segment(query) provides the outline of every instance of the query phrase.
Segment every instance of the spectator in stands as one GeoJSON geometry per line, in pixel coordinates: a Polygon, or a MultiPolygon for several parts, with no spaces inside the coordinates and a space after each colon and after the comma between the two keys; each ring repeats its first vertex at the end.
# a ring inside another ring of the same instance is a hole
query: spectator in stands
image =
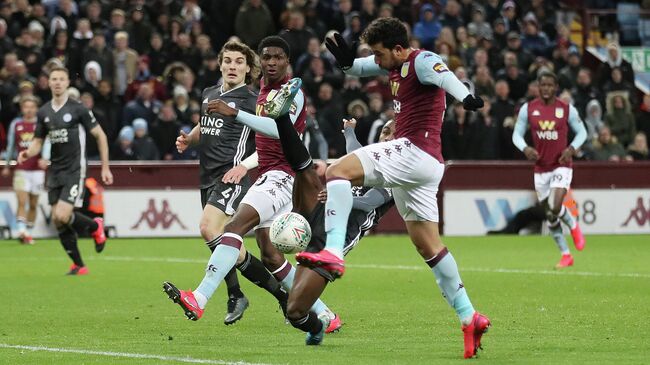
{"type": "Polygon", "coordinates": [[[485,38],[489,36],[491,37],[493,32],[489,22],[485,21],[485,8],[479,5],[474,5],[472,13],[472,21],[467,26],[468,33],[476,35],[477,38],[485,38]]]}
{"type": "Polygon", "coordinates": [[[342,128],[343,111],[341,107],[341,100],[335,93],[332,87],[329,83],[325,82],[320,85],[317,96],[318,97],[313,101],[317,111],[316,118],[327,141],[329,150],[329,157],[341,157],[345,152],[345,146],[344,139],[340,132],[342,128]]]}
{"type": "Polygon", "coordinates": [[[113,51],[114,67],[114,91],[117,96],[122,97],[125,93],[128,86],[135,78],[137,71],[138,54],[132,49],[128,47],[129,37],[128,33],[121,31],[115,34],[114,40],[115,46],[113,51]]]}
{"type": "Polygon", "coordinates": [[[147,49],[153,30],[151,25],[145,17],[145,13],[143,8],[141,5],[137,5],[130,11],[130,21],[126,28],[126,30],[131,36],[129,44],[138,54],[143,54],[147,49]]]}
{"type": "Polygon", "coordinates": [[[133,143],[133,150],[135,155],[138,160],[158,160],[160,155],[158,150],[152,138],[148,134],[148,121],[141,118],[138,118],[133,121],[134,138],[133,143]]]}
{"type": "Polygon", "coordinates": [[[111,160],[135,160],[137,159],[134,153],[133,146],[133,142],[135,134],[132,126],[125,126],[120,130],[118,138],[116,142],[111,150],[111,160]]]}
{"type": "Polygon", "coordinates": [[[641,132],[637,132],[634,137],[633,143],[629,145],[627,150],[628,156],[633,160],[646,160],[650,159],[648,147],[647,137],[645,133],[641,132]]]}
{"type": "Polygon", "coordinates": [[[37,45],[35,39],[32,35],[32,32],[28,30],[23,30],[21,36],[16,40],[15,51],[19,59],[24,62],[31,72],[38,72],[43,63],[42,46],[37,45]]]}
{"type": "Polygon", "coordinates": [[[112,93],[112,85],[110,80],[103,79],[99,82],[97,90],[98,94],[94,99],[94,109],[100,110],[106,116],[105,125],[100,123],[106,134],[109,142],[113,142],[115,139],[122,125],[121,121],[122,119],[122,104],[112,93]]]}
{"type": "Polygon", "coordinates": [[[0,18],[0,58],[3,58],[7,53],[11,52],[14,48],[14,43],[11,37],[7,36],[7,23],[5,19],[0,18]]]}
{"type": "Polygon", "coordinates": [[[177,37],[177,41],[173,44],[171,48],[172,50],[170,55],[172,60],[184,63],[186,65],[192,70],[198,70],[202,64],[202,60],[198,49],[192,44],[190,36],[186,33],[179,33],[177,37]]]}
{"type": "Polygon", "coordinates": [[[143,55],[138,57],[137,72],[133,81],[128,86],[123,99],[128,102],[136,97],[137,91],[141,85],[145,83],[149,84],[154,92],[155,99],[160,100],[166,100],[167,98],[166,88],[164,84],[157,79],[150,71],[149,67],[150,59],[148,55],[143,55]]]}
{"type": "Polygon", "coordinates": [[[474,150],[470,157],[473,159],[484,160],[491,160],[499,158],[499,143],[501,128],[497,121],[494,109],[492,111],[490,98],[485,95],[481,95],[484,101],[484,107],[479,109],[477,113],[473,113],[472,118],[471,126],[473,137],[473,141],[472,146],[474,150]]]}
{"type": "Polygon", "coordinates": [[[303,141],[310,152],[310,155],[317,159],[326,160],[328,157],[328,144],[321,130],[318,122],[315,118],[316,114],[316,110],[310,98],[307,98],[306,103],[306,126],[303,141]]]}
{"type": "Polygon", "coordinates": [[[505,159],[515,159],[517,149],[511,142],[514,125],[515,107],[514,101],[509,98],[509,88],[508,83],[504,80],[498,80],[495,84],[495,98],[492,103],[491,108],[496,124],[500,127],[499,146],[499,157],[505,159]]]}
{"type": "Polygon", "coordinates": [[[346,41],[350,44],[354,44],[355,42],[359,42],[359,39],[364,29],[361,17],[359,13],[355,11],[350,14],[350,21],[348,25],[345,30],[341,34],[346,41]]]}
{"type": "Polygon", "coordinates": [[[528,50],[523,48],[520,34],[512,31],[507,34],[507,47],[505,51],[509,51],[514,53],[517,58],[517,62],[520,67],[524,70],[528,70],[528,69],[534,60],[533,56],[528,50]]]}
{"type": "Polygon", "coordinates": [[[442,28],[441,24],[435,16],[433,5],[427,3],[422,6],[421,5],[419,21],[414,24],[412,33],[420,42],[423,49],[433,50],[435,42],[442,28]]]}
{"type": "Polygon", "coordinates": [[[545,33],[540,30],[537,18],[530,12],[524,19],[524,35],[521,42],[522,48],[528,51],[532,54],[536,56],[549,57],[551,44],[545,33]]]}
{"type": "Polygon", "coordinates": [[[48,85],[48,75],[44,73],[40,73],[37,79],[34,89],[34,95],[41,101],[41,105],[49,101],[52,97],[51,92],[48,85]]]}
{"type": "Polygon", "coordinates": [[[101,13],[102,11],[101,3],[97,0],[94,0],[89,2],[86,8],[86,15],[90,23],[92,31],[96,34],[98,31],[102,31],[107,28],[108,24],[103,18],[101,13]]]}
{"type": "Polygon", "coordinates": [[[76,79],[80,72],[79,59],[80,52],[74,45],[69,42],[69,36],[66,30],[60,28],[54,35],[52,44],[44,50],[45,58],[58,58],[70,72],[71,81],[76,79]]]}
{"type": "Polygon", "coordinates": [[[105,36],[107,43],[111,46],[115,46],[115,37],[119,31],[120,32],[126,31],[125,24],[126,24],[125,13],[122,9],[117,8],[112,10],[110,18],[110,23],[109,27],[105,30],[105,36]]]}
{"type": "MultiPolygon", "coordinates": [[[[116,133],[115,126],[111,125],[103,111],[99,109],[95,108],[93,94],[89,92],[83,92],[80,97],[80,101],[86,108],[92,112],[97,121],[105,132],[107,136],[107,141],[113,141],[116,133]],[[109,130],[105,129],[109,127],[109,130]],[[109,136],[109,132],[111,133],[109,136]]],[[[93,143],[86,144],[86,153],[89,160],[99,160],[100,158],[98,149],[97,144],[93,143]]]]}
{"type": "Polygon", "coordinates": [[[622,74],[624,80],[633,85],[634,83],[634,72],[630,63],[622,58],[619,45],[615,43],[610,43],[607,47],[607,57],[605,62],[600,65],[598,73],[599,76],[598,83],[601,87],[611,80],[612,68],[617,67],[621,70],[622,74]]]}
{"type": "Polygon", "coordinates": [[[561,69],[558,74],[560,90],[564,90],[566,89],[571,90],[577,87],[577,81],[578,73],[580,69],[581,58],[580,53],[577,47],[573,46],[568,49],[568,62],[566,66],[561,69]]]}
{"type": "Polygon", "coordinates": [[[442,129],[442,149],[444,160],[463,159],[467,159],[471,157],[472,143],[471,128],[469,125],[469,113],[463,107],[462,103],[458,102],[454,102],[451,107],[449,113],[446,113],[446,117],[442,129]]]}
{"type": "Polygon", "coordinates": [[[303,76],[303,84],[308,95],[316,95],[322,83],[326,82],[334,87],[339,88],[343,85],[343,74],[338,72],[334,72],[331,70],[327,70],[323,58],[317,57],[313,57],[310,62],[309,68],[303,76]]]}
{"type": "Polygon", "coordinates": [[[586,115],[584,119],[587,131],[587,141],[595,140],[598,136],[598,130],[605,125],[602,119],[602,108],[600,103],[597,99],[593,99],[589,101],[586,107],[586,115]]]}
{"type": "Polygon", "coordinates": [[[172,160],[174,154],[176,137],[178,137],[181,125],[178,121],[172,105],[170,103],[166,103],[161,109],[156,120],[153,124],[151,130],[151,135],[160,153],[163,160],[172,160]]]}
{"type": "Polygon", "coordinates": [[[139,89],[137,94],[137,98],[127,103],[124,109],[122,121],[123,125],[130,125],[136,118],[141,118],[151,123],[156,117],[162,105],[161,102],[155,99],[153,91],[149,84],[142,84],[139,89]]]}
{"type": "Polygon", "coordinates": [[[321,45],[320,41],[318,37],[312,37],[309,41],[307,49],[307,52],[299,56],[296,62],[296,67],[294,70],[294,75],[298,77],[302,77],[308,69],[310,67],[310,63],[313,58],[322,58],[326,73],[327,72],[332,72],[338,70],[334,65],[330,58],[326,56],[325,52],[321,51],[321,45]]]}
{"type": "Polygon", "coordinates": [[[609,127],[603,126],[599,131],[598,138],[592,145],[585,148],[587,157],[592,160],[601,161],[620,161],[625,158],[626,154],[625,150],[622,145],[615,140],[612,136],[609,127]]]}
{"type": "MultiPolygon", "coordinates": [[[[343,87],[341,93],[341,99],[346,103],[356,99],[363,99],[367,97],[365,92],[362,89],[363,85],[358,77],[350,75],[345,75],[344,80],[343,87]]],[[[347,109],[347,104],[343,106],[347,109]]]]}
{"type": "Polygon", "coordinates": [[[202,90],[208,87],[216,84],[221,79],[221,75],[220,66],[218,60],[218,55],[213,52],[209,52],[205,57],[201,68],[198,73],[196,85],[198,89],[202,90]]]}
{"type": "Polygon", "coordinates": [[[189,95],[187,91],[184,87],[179,85],[174,88],[173,95],[173,103],[174,111],[177,117],[177,120],[183,125],[191,125],[191,115],[190,100],[189,95]]]}
{"type": "Polygon", "coordinates": [[[490,98],[494,97],[495,91],[495,84],[489,69],[487,65],[481,65],[476,68],[476,72],[472,80],[473,84],[474,83],[476,95],[486,95],[490,98]]]}
{"type": "Polygon", "coordinates": [[[77,26],[74,32],[72,37],[74,41],[76,48],[80,50],[84,50],[89,43],[92,38],[93,38],[93,34],[89,20],[85,18],[77,20],[77,26]]]}
{"type": "Polygon", "coordinates": [[[604,119],[605,123],[609,128],[612,134],[617,138],[621,145],[626,146],[632,142],[635,134],[636,134],[636,124],[631,109],[629,101],[625,98],[625,94],[614,92],[607,95],[607,112],[604,119]]]}
{"type": "Polygon", "coordinates": [[[352,0],[340,0],[334,4],[334,10],[332,14],[331,18],[329,22],[330,27],[336,30],[341,34],[345,29],[350,21],[352,10],[352,0]]]}
{"type": "Polygon", "coordinates": [[[513,100],[517,101],[525,97],[528,89],[528,81],[526,75],[519,68],[518,63],[512,63],[507,65],[506,66],[506,73],[504,78],[508,83],[510,91],[509,98],[513,100]]]}
{"type": "Polygon", "coordinates": [[[576,86],[572,91],[572,97],[574,101],[574,105],[583,120],[585,117],[586,107],[589,102],[594,99],[598,100],[602,104],[603,100],[602,95],[592,82],[591,71],[586,68],[581,68],[578,73],[576,82],[576,86]]]}
{"type": "Polygon", "coordinates": [[[493,37],[494,47],[500,51],[505,49],[507,45],[507,31],[503,17],[498,17],[492,22],[493,37]]]}
{"type": "Polygon", "coordinates": [[[646,136],[650,136],[650,94],[646,94],[643,96],[643,100],[636,117],[636,123],[637,123],[636,127],[638,131],[644,132],[646,136]]]}
{"type": "Polygon", "coordinates": [[[449,27],[455,32],[459,27],[464,26],[464,24],[460,15],[461,11],[461,6],[457,0],[448,0],[442,13],[439,18],[441,26],[445,27],[449,27]]]}
{"type": "Polygon", "coordinates": [[[102,71],[102,75],[104,79],[113,80],[115,63],[113,57],[113,53],[106,45],[104,33],[100,31],[95,31],[93,37],[88,44],[83,53],[82,58],[82,62],[85,66],[89,61],[94,61],[98,63],[102,71]]]}
{"type": "Polygon", "coordinates": [[[235,34],[240,37],[241,41],[249,46],[253,49],[257,49],[259,42],[265,37],[275,33],[275,24],[271,13],[267,5],[261,0],[246,0],[240,7],[235,20],[235,34]]]}
{"type": "Polygon", "coordinates": [[[298,10],[292,10],[289,14],[287,28],[279,33],[279,36],[283,38],[289,44],[292,55],[291,59],[292,61],[292,68],[295,68],[295,63],[300,55],[306,52],[309,39],[316,35],[310,29],[305,26],[305,18],[303,13],[298,10]]]}
{"type": "Polygon", "coordinates": [[[602,89],[605,95],[609,94],[610,92],[617,91],[623,92],[627,97],[632,107],[636,108],[637,105],[636,100],[636,90],[634,85],[623,79],[623,75],[621,69],[618,67],[613,67],[611,70],[611,76],[609,80],[605,83],[602,89]]]}
{"type": "Polygon", "coordinates": [[[520,33],[521,29],[517,18],[515,2],[511,0],[508,0],[503,3],[501,15],[504,20],[507,31],[510,32],[520,33]]]}
{"type": "Polygon", "coordinates": [[[99,82],[102,78],[102,70],[100,65],[95,61],[89,61],[84,67],[83,79],[80,78],[77,83],[77,85],[81,92],[87,92],[91,93],[94,97],[98,95],[98,90],[99,82]]]}
{"type": "Polygon", "coordinates": [[[164,46],[163,38],[160,33],[153,33],[151,37],[147,54],[148,54],[150,62],[150,69],[151,73],[155,76],[162,76],[166,67],[171,61],[169,54],[167,50],[164,46]]]}

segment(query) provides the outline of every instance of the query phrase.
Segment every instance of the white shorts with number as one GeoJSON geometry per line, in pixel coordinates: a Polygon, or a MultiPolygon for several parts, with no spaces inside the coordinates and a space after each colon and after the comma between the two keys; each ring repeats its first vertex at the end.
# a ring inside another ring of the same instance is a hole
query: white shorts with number
{"type": "Polygon", "coordinates": [[[534,173],[534,180],[535,188],[539,202],[549,197],[551,188],[563,188],[569,190],[572,178],[572,169],[567,167],[558,167],[552,171],[541,173],[534,173]]]}
{"type": "Polygon", "coordinates": [[[360,159],[364,172],[364,186],[380,186],[392,188],[395,203],[400,214],[405,221],[427,221],[438,222],[439,218],[437,200],[438,187],[444,174],[444,165],[405,138],[400,138],[396,140],[369,145],[352,152],[360,159]]]}
{"type": "Polygon", "coordinates": [[[30,194],[34,195],[38,195],[44,191],[45,171],[41,170],[26,170],[16,169],[14,173],[13,182],[13,186],[14,190],[19,191],[24,191],[30,194]]]}
{"type": "Polygon", "coordinates": [[[258,177],[254,184],[250,188],[240,203],[249,205],[256,210],[260,218],[260,223],[255,229],[270,227],[274,219],[284,213],[291,212],[292,208],[292,193],[294,178],[290,175],[282,171],[276,170],[271,170],[258,177]]]}

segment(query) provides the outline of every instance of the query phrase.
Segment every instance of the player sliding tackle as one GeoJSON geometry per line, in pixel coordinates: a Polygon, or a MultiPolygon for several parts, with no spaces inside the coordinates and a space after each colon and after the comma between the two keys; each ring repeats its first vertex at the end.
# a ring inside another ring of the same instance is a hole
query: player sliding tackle
{"type": "Polygon", "coordinates": [[[327,171],[327,195],[325,225],[327,240],[325,249],[319,252],[301,252],[296,257],[301,264],[328,271],[335,278],[344,274],[343,250],[348,219],[353,202],[350,186],[390,187],[399,212],[405,221],[409,235],[418,252],[431,268],[446,300],[453,307],[461,321],[464,335],[464,358],[475,356],[483,335],[490,325],[489,319],[475,311],[460,277],[456,262],[442,242],[438,229],[437,191],[444,172],[440,136],[445,106],[445,91],[462,101],[465,109],[476,110],[483,106],[482,99],[471,95],[465,86],[449,71],[439,55],[427,51],[410,48],[406,27],[396,18],[381,18],[372,22],[363,33],[362,40],[370,46],[375,55],[355,60],[355,50],[348,46],[338,33],[334,39],[326,39],[326,45],[346,74],[361,76],[389,75],[396,117],[395,139],[361,148],[337,160],[327,171]]]}
{"type": "Polygon", "coordinates": [[[577,222],[568,210],[562,203],[572,181],[572,157],[577,149],[585,142],[587,133],[576,109],[572,106],[556,98],[558,86],[557,76],[549,72],[543,72],[537,77],[541,96],[523,105],[519,112],[512,138],[513,142],[526,156],[530,160],[535,161],[534,174],[534,183],[538,198],[546,210],[548,225],[553,238],[562,254],[560,261],[555,265],[558,269],[574,265],[574,261],[563,234],[560,220],[570,228],[575,247],[580,251],[584,249],[585,240],[577,222]],[[525,133],[529,123],[534,147],[528,146],[524,138],[525,133]],[[573,140],[567,147],[569,126],[576,133],[573,140]]]}

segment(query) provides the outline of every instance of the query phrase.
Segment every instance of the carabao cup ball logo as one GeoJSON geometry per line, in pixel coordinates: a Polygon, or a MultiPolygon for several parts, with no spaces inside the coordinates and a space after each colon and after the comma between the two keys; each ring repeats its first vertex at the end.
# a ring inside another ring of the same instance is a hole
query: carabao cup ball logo
{"type": "Polygon", "coordinates": [[[312,234],[310,225],[302,215],[291,212],[283,214],[274,220],[270,228],[270,238],[274,246],[283,253],[294,253],[299,252],[305,249],[310,241],[312,234]]]}

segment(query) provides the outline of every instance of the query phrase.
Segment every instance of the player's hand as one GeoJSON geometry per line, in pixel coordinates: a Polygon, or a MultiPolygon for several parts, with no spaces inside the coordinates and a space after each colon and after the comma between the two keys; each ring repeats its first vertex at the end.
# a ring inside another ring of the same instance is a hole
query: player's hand
{"type": "Polygon", "coordinates": [[[11,172],[10,173],[10,168],[7,166],[5,166],[2,170],[1,175],[2,173],[2,176],[6,178],[10,176],[11,172]]]}
{"type": "Polygon", "coordinates": [[[539,158],[539,154],[533,147],[527,146],[524,150],[523,152],[528,160],[537,161],[539,158]]]}
{"type": "Polygon", "coordinates": [[[339,67],[344,70],[350,68],[353,64],[355,57],[356,51],[356,47],[348,45],[344,38],[338,33],[334,33],[333,38],[326,38],[325,43],[327,48],[335,58],[339,67]]]}
{"type": "Polygon", "coordinates": [[[181,130],[180,134],[177,138],[175,143],[176,145],[177,151],[182,154],[189,146],[190,143],[188,134],[181,130]]]}
{"type": "Polygon", "coordinates": [[[344,125],[344,129],[349,127],[353,129],[356,128],[357,120],[354,118],[350,118],[352,119],[343,119],[344,125]]]}
{"type": "Polygon", "coordinates": [[[484,102],[482,98],[469,94],[463,101],[463,106],[465,110],[475,111],[483,107],[484,106],[484,102]]]}
{"type": "Polygon", "coordinates": [[[101,171],[101,175],[102,181],[105,185],[112,185],[113,183],[113,176],[110,170],[110,168],[106,167],[102,167],[101,171]]]}
{"type": "Polygon", "coordinates": [[[217,113],[226,116],[234,117],[238,114],[238,110],[230,106],[222,100],[216,99],[208,102],[206,109],[207,114],[217,113]]]}
{"type": "Polygon", "coordinates": [[[327,165],[326,161],[320,160],[314,160],[313,162],[314,168],[318,176],[321,177],[325,176],[326,171],[327,169],[327,165]]]}
{"type": "Polygon", "coordinates": [[[237,165],[225,173],[222,179],[223,184],[224,183],[228,183],[239,184],[241,180],[241,179],[245,177],[248,171],[247,168],[242,165],[237,165]]]}
{"type": "Polygon", "coordinates": [[[573,157],[575,153],[575,150],[571,145],[564,150],[563,151],[559,159],[559,163],[563,164],[564,163],[568,163],[572,161],[572,157],[573,157]]]}
{"type": "Polygon", "coordinates": [[[37,163],[38,167],[42,170],[46,170],[47,169],[49,165],[49,161],[44,159],[39,159],[37,163]]]}
{"type": "Polygon", "coordinates": [[[317,197],[317,200],[322,203],[325,203],[327,199],[327,191],[326,189],[322,189],[324,190],[320,191],[317,197]]]}
{"type": "Polygon", "coordinates": [[[24,150],[20,152],[17,157],[17,163],[20,164],[24,163],[29,157],[27,154],[27,150],[24,150]]]}

